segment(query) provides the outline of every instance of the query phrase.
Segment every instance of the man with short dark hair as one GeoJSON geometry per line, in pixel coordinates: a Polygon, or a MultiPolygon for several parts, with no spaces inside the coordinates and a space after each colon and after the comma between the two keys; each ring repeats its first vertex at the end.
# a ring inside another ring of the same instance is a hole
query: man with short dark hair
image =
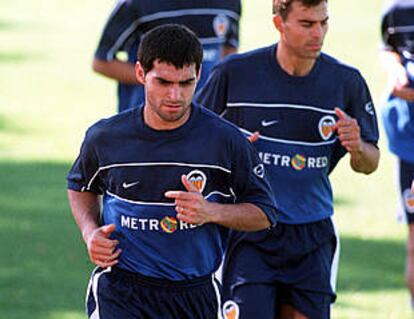
{"type": "Polygon", "coordinates": [[[144,102],[144,88],[135,78],[134,66],[137,60],[136,52],[142,37],[144,33],[157,26],[169,23],[183,24],[191,29],[199,38],[203,46],[204,56],[201,76],[196,89],[201,87],[207,77],[211,68],[226,55],[237,52],[239,37],[239,22],[241,11],[241,0],[193,0],[189,1],[175,0],[164,1],[144,0],[118,0],[106,23],[97,47],[93,63],[93,69],[103,75],[118,81],[118,110],[122,111],[132,107],[136,107],[144,102]],[[122,53],[126,53],[126,58],[122,59],[122,53]]]}
{"type": "Polygon", "coordinates": [[[272,230],[253,234],[232,232],[230,236],[223,269],[224,313],[239,313],[239,318],[244,319],[304,318],[325,319],[330,317],[330,305],[335,301],[335,289],[336,265],[338,257],[338,240],[331,218],[333,214],[333,198],[329,175],[343,155],[350,153],[350,165],[354,171],[370,174],[378,167],[379,151],[377,147],[378,131],[375,112],[367,85],[358,71],[321,52],[324,38],[328,28],[327,0],[274,0],[273,5],[274,14],[273,22],[280,35],[280,41],[274,45],[231,57],[214,68],[197,101],[233,122],[253,140],[269,176],[280,212],[279,226],[272,230]]]}
{"type": "Polygon", "coordinates": [[[115,319],[155,318],[172,319],[195,319],[220,318],[220,290],[213,277],[222,260],[224,229],[229,228],[246,231],[255,231],[268,228],[275,224],[275,208],[270,187],[264,176],[265,172],[253,147],[235,127],[211,112],[193,103],[192,99],[200,72],[202,48],[195,34],[185,27],[177,25],[165,25],[154,29],[144,36],[139,49],[140,62],[136,66],[136,76],[145,87],[146,99],[142,107],[132,109],[98,122],[88,130],[79,155],[68,176],[68,195],[73,215],[82,233],[90,258],[98,267],[92,274],[87,297],[87,311],[90,318],[115,319]],[[99,195],[103,195],[102,223],[100,217],[99,195]]]}

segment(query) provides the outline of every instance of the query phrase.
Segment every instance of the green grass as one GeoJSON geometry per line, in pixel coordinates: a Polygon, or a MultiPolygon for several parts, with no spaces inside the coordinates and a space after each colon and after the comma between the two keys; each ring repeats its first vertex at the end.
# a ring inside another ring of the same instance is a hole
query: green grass
{"type": "MultiPolygon", "coordinates": [[[[19,0],[7,1],[1,0],[0,23],[0,244],[0,318],[17,319],[82,319],[84,293],[91,266],[79,233],[68,208],[65,191],[65,176],[78,151],[85,129],[97,119],[114,113],[116,108],[115,86],[112,82],[92,73],[90,63],[99,33],[113,2],[93,0],[85,1],[76,0],[44,1],[19,0]]],[[[403,282],[406,227],[395,223],[396,197],[392,156],[387,153],[384,136],[381,138],[382,159],[379,170],[372,177],[351,173],[346,157],[332,175],[335,193],[336,219],[342,240],[337,302],[333,310],[333,318],[411,318],[407,291],[403,282]]],[[[386,80],[378,60],[380,1],[330,1],[330,31],[325,44],[325,51],[359,68],[367,80],[378,107],[386,80]]],[[[241,46],[241,51],[273,43],[278,38],[271,21],[270,0],[244,0],[241,46]]]]}
{"type": "MultiPolygon", "coordinates": [[[[38,319],[49,318],[51,313],[81,313],[83,298],[83,289],[87,284],[89,264],[86,254],[75,225],[72,221],[65,200],[65,185],[64,178],[69,168],[67,164],[48,162],[0,162],[0,200],[2,213],[0,217],[0,242],[3,243],[1,252],[2,256],[0,266],[0,318],[33,318],[38,319]]],[[[63,318],[59,314],[50,318],[63,318]]]]}

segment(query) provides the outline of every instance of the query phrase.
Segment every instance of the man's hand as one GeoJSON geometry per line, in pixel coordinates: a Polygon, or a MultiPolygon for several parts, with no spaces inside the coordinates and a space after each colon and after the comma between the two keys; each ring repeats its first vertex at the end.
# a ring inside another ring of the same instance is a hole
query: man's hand
{"type": "Polygon", "coordinates": [[[398,62],[394,68],[394,84],[392,89],[392,93],[394,96],[407,101],[409,102],[413,102],[414,100],[414,89],[408,86],[409,82],[405,68],[400,64],[398,62]]]}
{"type": "Polygon", "coordinates": [[[109,239],[110,235],[115,231],[115,224],[110,224],[98,228],[93,231],[89,235],[85,236],[85,240],[87,245],[88,253],[91,261],[95,264],[100,267],[105,268],[113,266],[118,263],[118,258],[121,252],[121,249],[117,249],[118,241],[109,239]]]}
{"type": "Polygon", "coordinates": [[[335,107],[335,112],[338,118],[338,120],[334,127],[334,129],[337,133],[339,139],[342,145],[348,152],[353,153],[361,153],[363,150],[363,145],[362,140],[360,134],[360,128],[357,122],[357,120],[352,118],[339,108],[335,107]]]}
{"type": "Polygon", "coordinates": [[[388,74],[389,82],[389,86],[391,89],[391,93],[396,97],[410,102],[414,102],[414,88],[408,87],[409,81],[405,67],[401,63],[401,59],[398,53],[391,51],[385,50],[382,51],[380,56],[381,62],[388,74]]]}
{"type": "Polygon", "coordinates": [[[410,87],[406,86],[395,85],[392,91],[392,93],[394,96],[407,101],[409,102],[413,102],[414,100],[414,89],[410,87]]]}
{"type": "Polygon", "coordinates": [[[246,138],[252,143],[256,142],[259,138],[260,137],[260,133],[257,131],[255,132],[246,138]]]}
{"type": "Polygon", "coordinates": [[[230,228],[242,231],[255,231],[264,229],[270,226],[269,220],[263,211],[255,205],[250,203],[226,204],[221,204],[207,201],[193,184],[189,182],[186,176],[182,174],[181,180],[187,191],[167,191],[165,194],[166,197],[175,199],[177,218],[187,223],[201,225],[207,223],[215,223],[230,228]]]}
{"type": "Polygon", "coordinates": [[[352,169],[357,172],[368,174],[372,173],[377,169],[380,155],[378,148],[371,143],[363,141],[361,138],[361,131],[357,121],[349,116],[339,108],[335,107],[335,112],[338,117],[338,120],[333,129],[336,131],[341,144],[350,154],[351,157],[350,162],[352,169]]]}
{"type": "Polygon", "coordinates": [[[176,210],[178,219],[191,224],[202,224],[210,222],[213,222],[213,217],[209,211],[210,206],[215,204],[207,201],[197,189],[196,187],[189,182],[186,176],[182,174],[181,179],[183,184],[187,191],[167,191],[165,194],[166,197],[175,199],[176,210]]]}

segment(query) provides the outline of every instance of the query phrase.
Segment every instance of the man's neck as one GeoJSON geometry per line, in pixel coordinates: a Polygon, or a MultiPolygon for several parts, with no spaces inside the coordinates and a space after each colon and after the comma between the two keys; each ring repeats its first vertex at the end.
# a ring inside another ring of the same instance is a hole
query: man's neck
{"type": "Polygon", "coordinates": [[[143,111],[143,119],[145,124],[151,128],[158,131],[173,130],[178,128],[182,126],[189,120],[192,108],[190,105],[188,111],[184,113],[181,117],[173,121],[171,120],[169,121],[162,118],[155,112],[151,111],[151,107],[145,104],[143,111]]]}
{"type": "Polygon", "coordinates": [[[280,42],[277,47],[276,54],[276,59],[282,69],[287,73],[292,76],[302,77],[308,75],[311,71],[316,62],[316,59],[309,59],[301,58],[296,55],[290,53],[280,42]]]}

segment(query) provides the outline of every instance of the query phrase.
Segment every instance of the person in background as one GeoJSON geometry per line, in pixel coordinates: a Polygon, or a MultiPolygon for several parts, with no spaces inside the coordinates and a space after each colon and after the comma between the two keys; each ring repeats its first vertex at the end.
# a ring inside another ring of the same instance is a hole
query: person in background
{"type": "Polygon", "coordinates": [[[222,231],[228,228],[246,231],[255,231],[274,227],[277,211],[262,163],[253,147],[235,126],[192,101],[200,71],[202,58],[202,47],[196,35],[185,26],[167,24],[155,28],[144,35],[139,48],[136,75],[145,88],[145,104],[98,122],[87,131],[80,153],[68,176],[68,196],[73,215],[80,229],[91,260],[99,267],[92,272],[87,298],[87,310],[89,318],[116,319],[153,318],[174,319],[196,319],[221,318],[220,289],[213,275],[221,263],[223,254],[222,231]],[[100,220],[99,195],[103,195],[102,224],[100,220]]]}
{"type": "Polygon", "coordinates": [[[143,34],[154,27],[168,23],[182,24],[194,31],[199,38],[203,46],[204,55],[201,76],[198,87],[202,86],[211,68],[223,57],[236,51],[239,43],[239,21],[241,13],[241,5],[240,0],[193,0],[189,1],[175,0],[163,1],[145,0],[119,0],[108,18],[98,44],[93,62],[93,71],[118,81],[118,110],[122,111],[139,105],[144,102],[144,87],[136,80],[134,68],[137,58],[136,53],[143,34]]]}
{"type": "Polygon", "coordinates": [[[326,0],[273,0],[273,23],[280,35],[280,40],[277,44],[242,54],[233,55],[215,67],[196,100],[239,126],[254,143],[264,164],[275,195],[275,200],[280,210],[278,226],[274,229],[259,233],[231,232],[223,267],[224,313],[238,313],[241,319],[309,318],[316,319],[330,318],[330,308],[335,299],[335,288],[339,244],[332,220],[333,211],[333,197],[329,175],[343,155],[349,154],[351,167],[355,172],[370,174],[376,170],[379,160],[377,119],[369,90],[359,71],[321,52],[324,38],[328,29],[328,5],[326,0]]]}
{"type": "Polygon", "coordinates": [[[383,43],[381,53],[381,59],[389,76],[389,92],[388,97],[382,108],[382,117],[390,151],[397,157],[398,173],[398,181],[401,205],[399,212],[399,218],[408,224],[408,231],[406,265],[406,280],[411,296],[412,304],[414,309],[414,193],[410,190],[414,176],[414,0],[395,0],[386,2],[381,23],[381,30],[383,43]]]}

